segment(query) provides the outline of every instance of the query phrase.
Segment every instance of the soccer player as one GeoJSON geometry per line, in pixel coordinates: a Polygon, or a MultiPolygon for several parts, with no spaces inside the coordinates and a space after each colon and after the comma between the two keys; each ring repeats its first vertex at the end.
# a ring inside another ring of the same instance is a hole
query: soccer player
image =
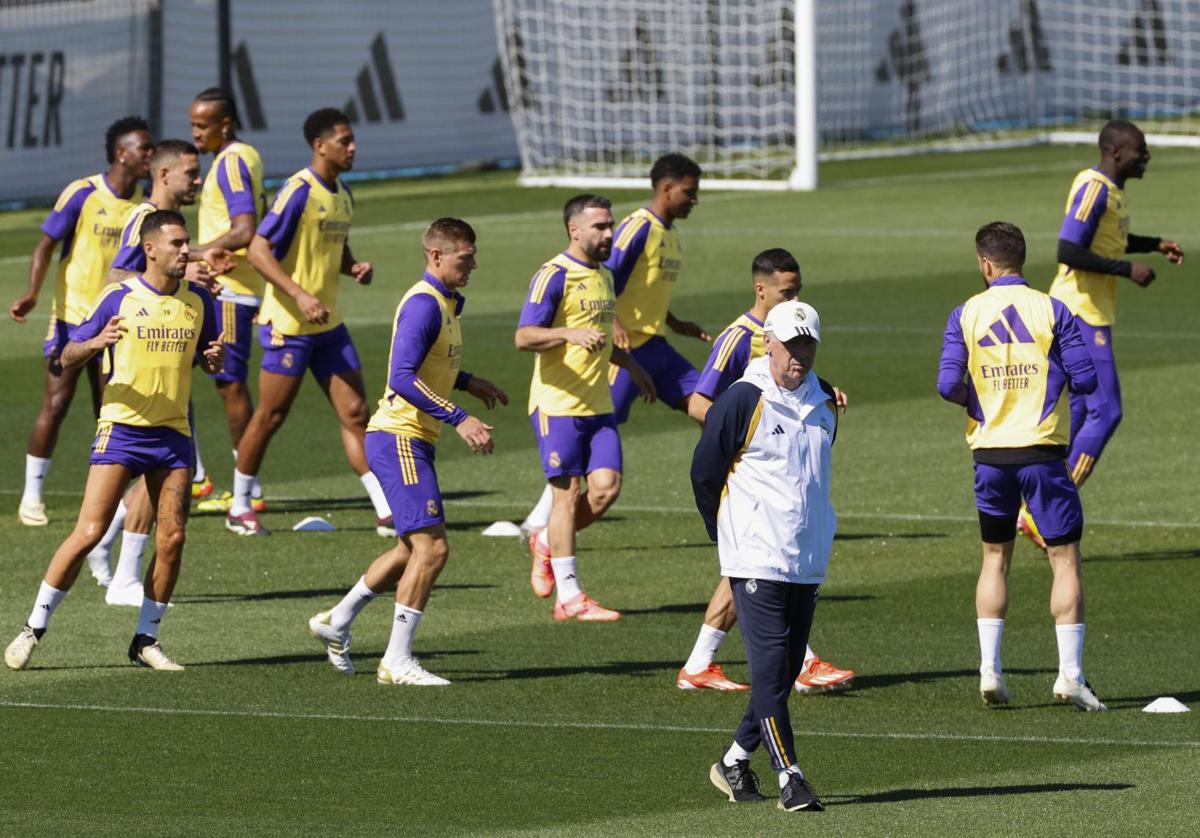
{"type": "Polygon", "coordinates": [[[267,534],[251,505],[252,487],[271,437],[282,425],[301,386],[305,372],[311,370],[334,409],[340,422],[343,446],[349,463],[364,485],[374,507],[379,535],[395,535],[384,492],[375,476],[369,471],[363,444],[369,416],[359,358],[336,304],[341,273],[364,285],[372,282],[372,263],[354,260],[348,241],[353,210],[353,196],[338,176],[352,168],[356,149],[355,138],[346,114],[331,107],[312,112],[304,122],[304,135],[312,150],[311,163],[286,181],[247,250],[250,262],[267,282],[260,318],[259,338],[264,351],[259,382],[259,403],[239,441],[232,502],[226,518],[227,529],[239,535],[267,534]]]}
{"type": "MultiPolygon", "coordinates": [[[[617,300],[617,311],[613,326],[615,347],[630,354],[652,376],[659,401],[672,408],[687,412],[699,375],[693,366],[668,343],[664,335],[667,327],[678,334],[708,342],[712,339],[698,324],[678,319],[670,310],[670,302],[682,263],[682,251],[675,222],[687,218],[698,201],[700,166],[682,154],[672,153],[657,159],[649,174],[654,194],[648,207],[640,208],[625,218],[615,232],[612,250],[606,265],[612,273],[617,300]]],[[[617,423],[625,423],[639,389],[628,372],[615,367],[609,371],[617,423]]],[[[549,486],[522,526],[532,535],[546,526],[550,505],[549,486]]]]}
{"type": "MultiPolygon", "coordinates": [[[[800,266],[786,249],[775,248],[759,253],[753,260],[751,270],[756,299],[751,309],[735,320],[718,336],[688,405],[689,415],[703,426],[715,398],[743,375],[749,363],[764,354],[763,323],[768,312],[780,303],[795,299],[801,288],[800,266]]],[[[715,660],[716,654],[737,619],[733,596],[728,579],[722,576],[710,600],[701,629],[691,654],[677,676],[676,685],[681,689],[741,690],[749,688],[728,678],[715,660]]],[[[847,685],[854,677],[854,670],[843,670],[817,656],[810,646],[806,646],[804,664],[793,686],[800,693],[818,692],[847,685]]],[[[845,412],[846,395],[834,387],[838,407],[845,412]]]]}
{"type": "Polygon", "coordinates": [[[531,584],[536,595],[545,598],[557,589],[553,618],[558,621],[607,622],[619,619],[621,613],[602,607],[582,591],[577,574],[575,548],[576,533],[600,518],[616,500],[620,490],[622,463],[621,447],[608,379],[609,362],[627,369],[646,401],[654,401],[654,383],[634,358],[613,344],[613,322],[617,304],[610,273],[602,266],[612,248],[613,224],[610,201],[596,194],[580,194],[567,201],[562,214],[569,239],[568,249],[547,262],[534,274],[514,338],[517,349],[536,353],[529,402],[530,417],[547,480],[553,495],[549,525],[535,537],[541,541],[533,558],[531,584]],[[581,481],[586,478],[587,493],[581,496],[581,481]]]}
{"type": "Polygon", "coordinates": [[[465,390],[491,408],[498,402],[507,406],[509,397],[493,383],[461,370],[463,340],[459,319],[464,303],[463,290],[476,266],[476,234],[469,224],[457,218],[438,218],[421,237],[426,260],[424,276],[401,298],[394,319],[387,386],[369,425],[366,440],[368,463],[386,491],[399,539],[395,547],[378,557],[336,607],[309,620],[310,633],[325,645],[329,661],[340,673],[355,674],[349,655],[351,622],[376,595],[396,587],[396,601],[390,642],[377,670],[377,682],[390,685],[444,686],[450,682],[425,670],[412,654],[413,637],[435,582],[449,556],[443,504],[434,465],[435,447],[444,425],[451,425],[474,453],[489,454],[493,451],[492,428],[448,400],[452,389],[465,390]]]}
{"type": "MultiPolygon", "coordinates": [[[[198,151],[215,155],[201,190],[199,216],[199,240],[209,246],[217,245],[235,254],[234,268],[216,277],[221,286],[217,309],[218,325],[226,346],[225,369],[212,376],[224,405],[235,458],[238,444],[254,411],[248,383],[249,364],[254,327],[264,291],[263,280],[246,259],[248,246],[266,209],[262,160],[256,149],[236,136],[237,112],[231,93],[219,88],[209,88],[200,93],[189,108],[193,139],[198,151]]],[[[222,496],[200,501],[197,510],[227,512],[232,502],[232,494],[226,491],[222,496]]],[[[256,474],[251,488],[251,504],[257,513],[265,510],[261,482],[256,474]]],[[[203,481],[200,494],[212,493],[212,484],[206,475],[197,474],[194,479],[203,481]]]]}
{"type": "MultiPolygon", "coordinates": [[[[1065,304],[1072,313],[1096,369],[1099,385],[1090,393],[1069,394],[1071,424],[1068,462],[1074,482],[1082,487],[1122,419],[1122,401],[1113,348],[1113,326],[1116,320],[1116,299],[1119,277],[1126,277],[1139,287],[1147,287],[1155,278],[1155,271],[1147,264],[1123,260],[1126,253],[1162,253],[1170,262],[1181,265],[1184,255],[1181,246],[1175,241],[1129,233],[1129,205],[1124,191],[1127,180],[1142,178],[1151,158],[1144,134],[1132,123],[1113,120],[1099,134],[1100,164],[1078,173],[1070,189],[1058,242],[1058,271],[1048,293],[1065,304]]],[[[1044,549],[1037,519],[1023,508],[1019,523],[1022,532],[1044,549]]]]}
{"type": "MultiPolygon", "coordinates": [[[[49,522],[41,495],[60,427],[71,403],[83,366],[64,370],[59,357],[69,338],[69,330],[84,320],[104,285],[106,272],[119,248],[122,218],[142,196],[138,181],[146,177],[153,145],[146,121],[133,115],[115,121],[106,131],[105,147],[108,171],[73,181],[63,191],[42,226],[42,235],[32,253],[28,290],[10,305],[9,317],[22,324],[36,305],[55,246],[62,243],[49,327],[44,346],[47,368],[43,401],[28,440],[24,489],[18,511],[19,520],[26,526],[45,526],[49,522]]],[[[98,366],[86,365],[94,412],[100,409],[103,383],[98,366]]]]}
{"type": "Polygon", "coordinates": [[[145,274],[105,288],[88,317],[72,333],[60,356],[63,368],[77,368],[102,353],[109,382],[105,390],[83,501],[75,528],[53,555],[26,625],[6,649],[5,664],[14,670],[24,669],[46,630],[49,620],[76,579],[86,554],[98,542],[126,487],[134,477],[144,474],[157,517],[156,554],[146,574],[146,593],[128,654],[132,663],[170,672],[184,668],[167,657],[157,638],[180,569],[190,497],[192,451],[187,413],[194,355],[200,351],[206,370],[220,369],[224,350],[216,332],[211,297],[205,288],[184,280],[188,255],[188,236],[183,217],[176,211],[160,210],[147,215],[139,233],[148,260],[145,274]]]}
{"type": "Polygon", "coordinates": [[[976,235],[977,262],[986,289],[952,311],[946,326],[937,379],[938,393],[946,400],[966,408],[966,438],[974,459],[976,500],[982,540],[982,565],[976,591],[977,624],[981,653],[980,692],[985,705],[1006,704],[1010,699],[1001,664],[1001,643],[1008,603],[1007,579],[1022,500],[1028,505],[1045,539],[1053,581],[1050,599],[1059,655],[1059,673],[1052,690],[1055,697],[1085,710],[1105,710],[1083,675],[1084,605],[1079,546],[1084,522],[1078,489],[1065,464],[1070,413],[1061,396],[1065,384],[1071,393],[1087,394],[1097,388],[1097,374],[1073,315],[1061,301],[1030,288],[1021,275],[1026,249],[1022,232],[1012,224],[997,221],[980,227],[976,235]]]}

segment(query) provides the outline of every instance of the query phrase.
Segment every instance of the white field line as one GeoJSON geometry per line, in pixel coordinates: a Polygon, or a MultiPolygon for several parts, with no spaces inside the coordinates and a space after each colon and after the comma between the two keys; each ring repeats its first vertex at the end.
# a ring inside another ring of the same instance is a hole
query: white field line
{"type": "MultiPolygon", "coordinates": [[[[496,720],[419,716],[304,713],[226,709],[170,708],[91,704],[62,704],[0,700],[0,708],[121,713],[172,716],[183,716],[375,723],[390,723],[525,729],[549,729],[720,734],[729,733],[727,728],[629,723],[528,720],[496,720]]],[[[1200,747],[1200,740],[1140,740],[1115,738],[1018,736],[942,733],[812,731],[796,730],[794,735],[806,737],[906,741],[938,741],[1018,744],[1190,748],[1200,747]]]]}

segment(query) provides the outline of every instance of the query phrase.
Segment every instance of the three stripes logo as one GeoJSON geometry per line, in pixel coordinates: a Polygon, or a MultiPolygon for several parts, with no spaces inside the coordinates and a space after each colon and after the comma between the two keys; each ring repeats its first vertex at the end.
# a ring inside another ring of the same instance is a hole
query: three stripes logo
{"type": "Polygon", "coordinates": [[[493,63],[490,71],[491,79],[490,84],[483,89],[477,100],[477,108],[480,113],[490,114],[496,112],[498,104],[500,110],[508,112],[510,107],[505,85],[501,61],[498,56],[493,63]]]}
{"type": "Polygon", "coordinates": [[[149,317],[149,312],[145,307],[141,307],[137,312],[135,316],[140,317],[149,317]]]}
{"type": "Polygon", "coordinates": [[[358,123],[363,116],[368,123],[382,122],[385,111],[388,122],[397,122],[405,120],[405,112],[390,59],[390,55],[384,34],[381,30],[370,43],[370,59],[361,69],[356,77],[357,100],[353,95],[347,101],[343,109],[352,123],[358,123]],[[380,95],[376,96],[376,82],[380,95]],[[360,118],[359,104],[362,109],[360,118]]]}
{"type": "Polygon", "coordinates": [[[777,424],[773,430],[772,429],[771,435],[783,435],[785,432],[781,425],[777,424]]]}
{"type": "Polygon", "coordinates": [[[1015,307],[1011,305],[1002,311],[1001,317],[990,326],[990,334],[984,336],[978,342],[979,347],[990,347],[1000,344],[1023,343],[1035,343],[1034,338],[1020,317],[1015,307]]]}

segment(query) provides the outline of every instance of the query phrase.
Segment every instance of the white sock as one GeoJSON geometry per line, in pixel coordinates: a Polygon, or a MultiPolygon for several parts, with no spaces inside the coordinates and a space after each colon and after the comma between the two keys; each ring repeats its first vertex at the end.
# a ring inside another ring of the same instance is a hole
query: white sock
{"type": "Polygon", "coordinates": [[[1082,654],[1085,631],[1085,623],[1055,625],[1059,656],[1059,672],[1065,677],[1082,683],[1083,679],[1082,666],[1082,654]]]}
{"type": "Polygon", "coordinates": [[[147,595],[143,600],[139,614],[136,634],[146,635],[154,638],[158,637],[161,621],[167,610],[168,604],[153,600],[147,595]]]}
{"type": "Polygon", "coordinates": [[[122,535],[121,547],[111,586],[114,590],[129,586],[141,586],[141,561],[145,546],[149,538],[149,534],[125,531],[122,535]]]}
{"type": "Polygon", "coordinates": [[[207,473],[201,458],[199,442],[198,437],[193,430],[192,438],[195,457],[195,468],[193,476],[193,481],[198,483],[203,482],[207,475],[207,473]]]}
{"type": "Polygon", "coordinates": [[[103,537],[89,555],[100,555],[106,558],[110,555],[113,543],[122,531],[127,512],[123,498],[119,503],[118,507],[110,524],[103,537]]]}
{"type": "Polygon", "coordinates": [[[548,528],[542,528],[537,532],[536,542],[543,550],[548,551],[550,550],[548,539],[548,528]]]}
{"type": "Polygon", "coordinates": [[[547,483],[541,496],[522,524],[529,530],[542,529],[548,526],[552,503],[552,489],[547,483]]]}
{"type": "Polygon", "coordinates": [[[742,761],[749,760],[751,756],[751,752],[747,751],[734,741],[722,759],[722,764],[728,767],[733,767],[737,762],[742,761]]]}
{"type": "Polygon", "coordinates": [[[365,577],[361,577],[337,605],[330,612],[330,626],[339,632],[347,629],[360,612],[378,595],[365,584],[365,577]]]}
{"type": "MultiPolygon", "coordinates": [[[[261,499],[263,495],[261,481],[258,475],[254,475],[252,484],[251,493],[252,498],[257,499],[261,499]]],[[[233,458],[236,468],[237,456],[237,450],[235,447],[232,451],[233,458]]]]}
{"type": "Polygon", "coordinates": [[[780,789],[782,789],[786,786],[789,779],[793,774],[803,779],[804,775],[801,769],[797,765],[793,765],[779,772],[778,776],[780,789]]]}
{"type": "Polygon", "coordinates": [[[369,471],[359,477],[368,494],[378,519],[385,519],[392,516],[386,497],[378,480],[372,472],[369,471]]]}
{"type": "Polygon", "coordinates": [[[556,585],[557,599],[558,603],[566,603],[582,592],[578,582],[575,556],[552,558],[551,563],[556,585]]]}
{"type": "Polygon", "coordinates": [[[235,467],[234,471],[233,492],[230,514],[240,515],[250,511],[250,494],[254,476],[241,473],[235,467]]]}
{"type": "Polygon", "coordinates": [[[383,665],[388,668],[393,668],[404,660],[412,657],[412,647],[413,635],[422,616],[423,612],[396,603],[392,631],[388,646],[382,660],[383,665]]]}
{"type": "Polygon", "coordinates": [[[811,660],[818,657],[810,645],[806,645],[806,649],[804,661],[804,665],[807,666],[811,660]]]}
{"type": "Polygon", "coordinates": [[[51,616],[66,595],[67,591],[57,589],[43,581],[40,585],[33,609],[27,621],[30,628],[43,632],[47,627],[51,616]]]}
{"type": "Polygon", "coordinates": [[[49,469],[51,459],[32,456],[27,454],[26,460],[25,484],[21,504],[31,503],[35,504],[42,502],[43,484],[49,469]]]}
{"type": "Polygon", "coordinates": [[[980,667],[981,675],[985,670],[990,669],[997,674],[1002,674],[1001,661],[1001,648],[1002,636],[1005,623],[1004,619],[988,618],[977,619],[981,661],[980,667]]]}
{"type": "Polygon", "coordinates": [[[685,673],[696,674],[704,671],[713,663],[715,656],[728,633],[703,623],[692,652],[684,666],[685,673]]]}

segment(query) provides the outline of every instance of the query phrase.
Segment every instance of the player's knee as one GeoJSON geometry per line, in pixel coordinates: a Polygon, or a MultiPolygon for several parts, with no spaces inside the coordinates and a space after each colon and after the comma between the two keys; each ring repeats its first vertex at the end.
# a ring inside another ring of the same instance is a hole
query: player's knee
{"type": "Polygon", "coordinates": [[[283,425],[289,414],[289,408],[281,406],[267,410],[264,414],[265,418],[265,424],[268,430],[273,433],[278,430],[283,425]]]}
{"type": "Polygon", "coordinates": [[[156,546],[160,557],[165,556],[173,560],[181,555],[186,539],[185,529],[181,527],[160,527],[156,541],[156,546]]]}
{"type": "Polygon", "coordinates": [[[444,567],[448,560],[449,554],[449,549],[448,542],[444,539],[437,539],[421,551],[421,562],[431,569],[440,571],[444,567]]]}
{"type": "Polygon", "coordinates": [[[588,493],[593,500],[594,504],[602,509],[607,509],[616,501],[620,493],[620,481],[619,480],[599,486],[589,486],[588,493]]]}
{"type": "Polygon", "coordinates": [[[107,524],[100,520],[89,520],[91,521],[81,522],[76,531],[76,536],[88,552],[99,543],[107,530],[107,524]]]}
{"type": "Polygon", "coordinates": [[[56,423],[61,422],[65,417],[69,409],[71,401],[71,393],[59,390],[55,390],[47,393],[43,405],[43,413],[50,419],[56,423]]]}
{"type": "Polygon", "coordinates": [[[342,412],[344,424],[350,428],[365,428],[369,421],[370,417],[370,412],[365,401],[361,399],[357,399],[346,404],[342,412]]]}

